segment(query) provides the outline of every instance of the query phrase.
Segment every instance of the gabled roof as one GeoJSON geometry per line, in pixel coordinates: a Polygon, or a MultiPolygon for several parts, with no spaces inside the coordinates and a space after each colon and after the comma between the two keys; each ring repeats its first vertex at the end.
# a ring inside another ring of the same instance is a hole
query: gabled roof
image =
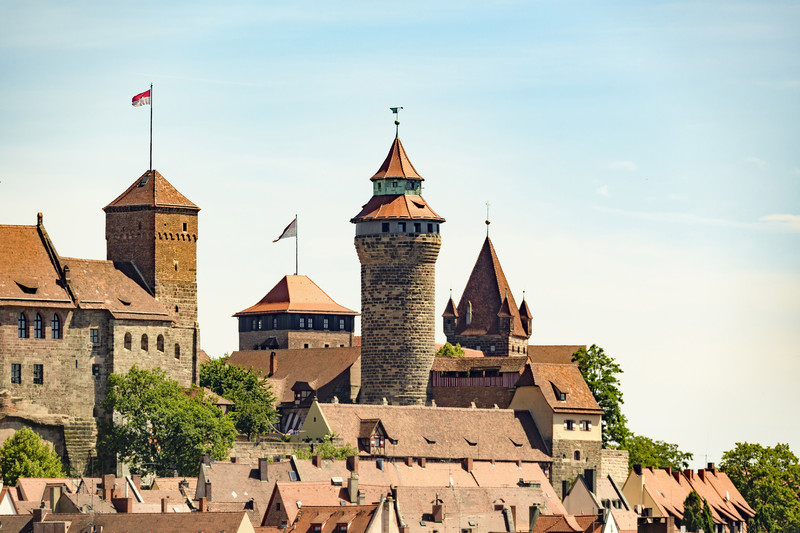
{"type": "Polygon", "coordinates": [[[459,316],[454,302],[452,296],[449,299],[445,309],[441,317],[457,317],[459,316]]]}
{"type": "Polygon", "coordinates": [[[565,364],[529,363],[534,383],[539,389],[553,411],[558,412],[591,413],[602,414],[602,410],[589,389],[577,365],[573,363],[565,364]],[[561,401],[556,398],[554,387],[566,394],[566,401],[561,401]]]}
{"type": "Polygon", "coordinates": [[[148,170],[139,178],[123,193],[103,209],[107,211],[114,211],[118,208],[139,207],[175,207],[199,211],[198,207],[183,195],[156,170],[148,170]]]}
{"type": "Polygon", "coordinates": [[[434,211],[420,195],[375,195],[363,206],[361,211],[349,221],[355,223],[373,220],[420,220],[442,222],[446,221],[434,211]]]}
{"type": "Polygon", "coordinates": [[[267,313],[319,313],[349,315],[357,315],[358,313],[338,304],[306,275],[285,275],[257,304],[235,314],[234,316],[242,316],[267,313]]]}
{"type": "Polygon", "coordinates": [[[518,309],[491,241],[487,235],[463,293],[457,309],[459,316],[466,317],[468,304],[472,304],[472,316],[471,321],[468,325],[466,320],[460,320],[455,335],[499,335],[498,314],[502,310],[507,316],[511,317],[511,334],[515,336],[528,337],[522,325],[518,309]],[[508,301],[504,307],[505,297],[508,301]]]}
{"type": "Polygon", "coordinates": [[[147,533],[158,531],[168,531],[178,533],[195,533],[199,531],[223,531],[227,533],[252,530],[252,526],[247,523],[249,519],[244,511],[238,512],[172,513],[117,513],[113,514],[93,513],[89,514],[49,513],[43,518],[42,524],[55,523],[70,523],[69,531],[88,531],[93,525],[96,531],[102,530],[110,532],[147,533]]]}
{"type": "Polygon", "coordinates": [[[54,250],[49,248],[43,233],[39,231],[40,226],[26,226],[0,225],[0,300],[16,300],[15,304],[39,305],[46,301],[49,307],[74,307],[69,294],[60,281],[61,275],[57,265],[57,255],[54,250]]]}
{"type": "Polygon", "coordinates": [[[417,172],[410,161],[399,138],[395,138],[388,154],[383,163],[376,173],[372,176],[371,180],[398,178],[399,179],[405,179],[424,180],[417,172]]]}
{"type": "MultiPolygon", "coordinates": [[[[286,514],[290,525],[298,517],[299,511],[307,506],[315,507],[324,506],[335,506],[346,507],[339,504],[343,501],[349,503],[349,496],[346,483],[341,486],[333,485],[330,479],[318,482],[277,482],[270,502],[278,500],[283,502],[283,509],[286,514]]],[[[365,493],[365,501],[367,505],[379,502],[390,491],[388,486],[370,486],[359,482],[359,492],[365,493]]],[[[265,514],[262,525],[266,525],[275,519],[272,506],[265,514]]]]}
{"type": "Polygon", "coordinates": [[[504,461],[525,461],[548,462],[552,459],[543,452],[545,448],[529,412],[504,409],[490,409],[348,404],[328,404],[316,403],[332,431],[357,449],[362,420],[379,420],[392,440],[386,443],[385,452],[386,457],[417,457],[445,459],[456,459],[467,458],[504,461]]]}
{"type": "Polygon", "coordinates": [[[290,530],[299,532],[312,531],[311,524],[322,524],[321,533],[336,533],[338,524],[348,524],[347,530],[355,533],[366,531],[375,514],[378,504],[371,505],[323,506],[309,506],[305,505],[299,510],[290,530]]]}
{"type": "Polygon", "coordinates": [[[582,348],[585,349],[586,345],[529,345],[527,349],[527,354],[532,363],[547,363],[568,364],[572,363],[573,354],[582,348]]]}
{"type": "Polygon", "coordinates": [[[532,314],[524,297],[522,303],[520,304],[519,313],[522,320],[525,321],[532,319],[532,314]]]}
{"type": "Polygon", "coordinates": [[[527,356],[508,356],[486,357],[448,357],[438,356],[434,358],[431,371],[474,371],[488,369],[496,369],[502,373],[515,373],[520,374],[523,370],[527,361],[527,356]]]}
{"type": "Polygon", "coordinates": [[[34,501],[39,502],[50,497],[44,493],[48,486],[62,486],[66,492],[74,492],[75,488],[72,480],[68,478],[29,478],[19,477],[16,486],[20,501],[34,501]]]}

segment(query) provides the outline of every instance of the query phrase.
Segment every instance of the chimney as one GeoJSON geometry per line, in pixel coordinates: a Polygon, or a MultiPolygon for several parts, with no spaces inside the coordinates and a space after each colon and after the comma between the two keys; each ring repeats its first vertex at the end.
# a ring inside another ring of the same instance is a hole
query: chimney
{"type": "Polygon", "coordinates": [[[103,490],[102,497],[105,501],[111,502],[113,496],[115,481],[115,476],[112,474],[107,474],[102,477],[103,490]]]}
{"type": "Polygon", "coordinates": [[[661,467],[662,470],[666,471],[668,475],[670,475],[672,474],[672,470],[671,467],[661,467]]]}
{"type": "Polygon", "coordinates": [[[596,493],[596,482],[595,469],[584,469],[584,479],[589,489],[592,493],[596,493]]]}
{"type": "Polygon", "coordinates": [[[317,454],[312,457],[312,465],[318,468],[322,468],[322,458],[320,454],[317,454]]]}
{"type": "Polygon", "coordinates": [[[633,467],[633,469],[636,475],[641,476],[642,474],[642,465],[640,464],[634,464],[633,467]]]}
{"type": "Polygon", "coordinates": [[[413,464],[413,458],[411,457],[406,457],[405,460],[405,465],[411,467],[413,464]]]}
{"type": "Polygon", "coordinates": [[[205,484],[205,492],[204,490],[205,497],[208,501],[212,501],[212,485],[210,481],[206,481],[205,484]]]}
{"type": "Polygon", "coordinates": [[[233,456],[230,457],[230,462],[233,463],[237,463],[237,457],[233,456]]]}
{"type": "Polygon", "coordinates": [[[698,469],[697,474],[701,481],[705,482],[705,473],[706,473],[704,469],[698,469]]]}
{"type": "Polygon", "coordinates": [[[404,524],[403,524],[399,526],[399,533],[410,533],[410,528],[408,525],[404,524]]]}
{"type": "Polygon", "coordinates": [[[382,505],[384,506],[383,513],[383,531],[391,531],[391,523],[392,513],[394,505],[393,506],[394,501],[392,496],[388,496],[382,505]]]}
{"type": "Polygon", "coordinates": [[[209,454],[204,454],[201,458],[201,463],[204,465],[210,465],[211,463],[211,458],[209,454]]]}
{"type": "Polygon", "coordinates": [[[71,283],[71,278],[70,269],[68,265],[63,266],[63,271],[64,279],[67,283],[71,283]]]}
{"type": "Polygon", "coordinates": [[[529,523],[529,531],[534,531],[536,522],[537,522],[540,512],[538,505],[534,506],[531,506],[529,510],[530,510],[529,523]]]}
{"type": "Polygon", "coordinates": [[[33,510],[33,522],[37,523],[38,522],[42,522],[47,515],[48,513],[48,509],[42,508],[37,508],[33,510]]]}
{"type": "Polygon", "coordinates": [[[141,490],[141,476],[139,475],[133,475],[132,478],[133,483],[137,490],[141,490]]]}
{"type": "Polygon", "coordinates": [[[685,471],[684,469],[684,474],[687,478],[687,479],[691,480],[693,479],[694,471],[691,469],[686,469],[685,471]]]}
{"type": "Polygon", "coordinates": [[[349,500],[351,504],[355,504],[358,502],[358,498],[359,476],[357,472],[353,472],[350,477],[348,481],[348,488],[349,500]]]}
{"type": "Polygon", "coordinates": [[[40,211],[38,214],[37,212],[37,226],[42,226],[43,224],[43,215],[40,211]]]}
{"type": "Polygon", "coordinates": [[[716,473],[715,467],[715,463],[711,462],[710,461],[707,465],[707,470],[714,474],[716,473]]]}
{"type": "Polygon", "coordinates": [[[266,458],[259,458],[258,462],[259,476],[259,480],[263,482],[269,480],[268,474],[268,470],[269,460],[266,458]]]}
{"type": "Polygon", "coordinates": [[[472,472],[473,468],[473,458],[469,457],[464,459],[463,460],[463,465],[464,469],[468,472],[472,472]]]}
{"type": "Polygon", "coordinates": [[[161,511],[162,513],[166,513],[170,512],[169,507],[171,502],[169,497],[166,497],[161,499],[161,511]]]}
{"type": "Polygon", "coordinates": [[[419,459],[419,463],[422,468],[426,468],[426,464],[427,462],[425,457],[423,457],[419,459]]]}
{"type": "Polygon", "coordinates": [[[269,375],[270,377],[276,374],[277,370],[277,356],[275,351],[272,351],[270,355],[269,370],[269,375]]]}
{"type": "Polygon", "coordinates": [[[51,486],[49,489],[49,496],[50,504],[49,508],[55,512],[56,505],[61,495],[61,487],[51,486]]]}
{"type": "Polygon", "coordinates": [[[358,496],[357,501],[358,499],[358,505],[365,505],[366,495],[364,491],[360,490],[358,492],[358,496]]]}
{"type": "Polygon", "coordinates": [[[359,456],[349,456],[346,460],[347,468],[352,472],[357,473],[359,470],[359,456]]]}
{"type": "Polygon", "coordinates": [[[111,502],[114,506],[118,513],[133,513],[133,498],[127,497],[125,498],[114,498],[111,502]]]}
{"type": "Polygon", "coordinates": [[[202,496],[199,500],[199,512],[207,512],[207,498],[203,497],[202,496]]]}
{"type": "Polygon", "coordinates": [[[437,498],[434,503],[432,507],[432,511],[433,521],[437,523],[443,523],[444,514],[443,505],[439,499],[437,498]]]}

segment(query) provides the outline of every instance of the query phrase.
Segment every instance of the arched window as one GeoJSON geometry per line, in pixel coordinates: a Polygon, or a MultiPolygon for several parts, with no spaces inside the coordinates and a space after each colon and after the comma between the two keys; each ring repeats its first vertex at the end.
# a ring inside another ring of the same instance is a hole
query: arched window
{"type": "Polygon", "coordinates": [[[581,454],[579,450],[575,450],[574,453],[574,460],[580,460],[581,456],[581,454]]]}
{"type": "Polygon", "coordinates": [[[127,350],[131,350],[132,346],[132,339],[131,332],[130,334],[129,332],[125,334],[124,339],[124,348],[127,350]]]}
{"type": "Polygon", "coordinates": [[[157,350],[161,352],[164,352],[164,339],[163,335],[158,335],[157,340],[157,350]]]}
{"type": "Polygon", "coordinates": [[[51,321],[51,335],[52,339],[58,339],[62,338],[61,331],[61,322],[58,314],[54,314],[51,321]]]}
{"type": "Polygon", "coordinates": [[[27,319],[24,313],[20,313],[18,320],[18,338],[28,338],[28,330],[27,319]]]}
{"type": "Polygon", "coordinates": [[[34,320],[34,338],[44,338],[44,330],[43,323],[41,315],[37,313],[34,320]]]}
{"type": "Polygon", "coordinates": [[[141,349],[144,351],[148,351],[148,336],[144,333],[141,338],[141,349]]]}
{"type": "Polygon", "coordinates": [[[174,355],[175,359],[180,359],[180,348],[179,344],[176,343],[174,347],[174,355]]]}

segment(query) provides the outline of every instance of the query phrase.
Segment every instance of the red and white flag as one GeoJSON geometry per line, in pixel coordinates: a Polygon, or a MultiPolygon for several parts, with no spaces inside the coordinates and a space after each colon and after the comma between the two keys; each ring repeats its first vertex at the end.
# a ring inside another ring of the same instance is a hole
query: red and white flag
{"type": "Polygon", "coordinates": [[[272,242],[276,242],[282,239],[292,237],[297,237],[297,216],[296,218],[285,228],[280,236],[272,242]]]}
{"type": "Polygon", "coordinates": [[[150,105],[151,103],[151,92],[152,91],[148,90],[139,94],[138,94],[132,98],[132,106],[139,107],[137,106],[150,105]]]}

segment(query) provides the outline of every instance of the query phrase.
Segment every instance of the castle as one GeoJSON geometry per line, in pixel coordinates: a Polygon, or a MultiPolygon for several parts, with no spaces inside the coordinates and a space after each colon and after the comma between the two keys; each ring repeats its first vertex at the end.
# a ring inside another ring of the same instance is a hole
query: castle
{"type": "Polygon", "coordinates": [[[6,437],[23,425],[31,426],[52,443],[74,473],[83,473],[93,452],[98,420],[108,416],[101,407],[110,373],[124,373],[135,364],[144,369],[159,367],[185,387],[198,379],[199,329],[197,318],[196,245],[198,234],[197,216],[199,208],[182,195],[158,172],[150,169],[106,207],[107,260],[94,260],[60,257],[46,230],[41,212],[34,226],[0,225],[0,386],[3,391],[0,406],[0,437],[6,437]]]}

